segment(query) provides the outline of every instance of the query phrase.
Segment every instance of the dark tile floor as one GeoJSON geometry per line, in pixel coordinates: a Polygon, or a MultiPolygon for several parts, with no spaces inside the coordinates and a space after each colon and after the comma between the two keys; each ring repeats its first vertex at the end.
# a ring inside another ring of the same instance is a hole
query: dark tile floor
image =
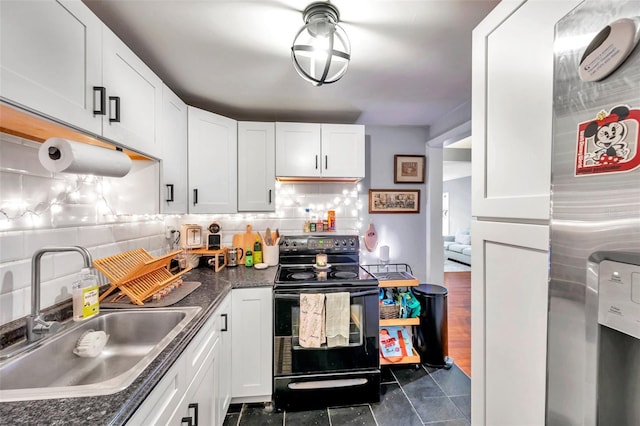
{"type": "Polygon", "coordinates": [[[455,365],[450,369],[436,369],[425,366],[406,365],[402,366],[383,367],[382,374],[381,401],[377,403],[332,407],[326,409],[294,412],[268,409],[261,404],[237,404],[231,406],[225,419],[224,426],[260,426],[264,425],[297,426],[315,425],[324,426],[360,425],[365,426],[419,426],[423,425],[438,426],[470,426],[470,378],[455,365]]]}

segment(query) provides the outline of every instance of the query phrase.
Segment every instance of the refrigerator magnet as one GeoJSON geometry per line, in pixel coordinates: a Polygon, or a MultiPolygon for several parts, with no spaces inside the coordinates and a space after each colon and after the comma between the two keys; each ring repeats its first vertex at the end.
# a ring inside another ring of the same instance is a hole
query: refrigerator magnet
{"type": "Polygon", "coordinates": [[[628,18],[623,18],[612,22],[600,31],[594,38],[587,47],[579,63],[579,75],[580,79],[586,82],[592,82],[599,81],[607,77],[619,67],[626,59],[632,51],[639,40],[640,33],[635,20],[628,18]]]}
{"type": "Polygon", "coordinates": [[[578,124],[578,133],[576,154],[575,171],[575,176],[611,173],[628,172],[640,166],[640,109],[634,109],[624,105],[614,106],[609,112],[602,110],[594,119],[578,124]]]}

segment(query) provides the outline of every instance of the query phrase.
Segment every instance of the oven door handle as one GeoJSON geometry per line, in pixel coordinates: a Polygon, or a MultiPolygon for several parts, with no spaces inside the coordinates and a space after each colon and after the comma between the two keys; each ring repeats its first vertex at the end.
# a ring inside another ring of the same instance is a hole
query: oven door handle
{"type": "MultiPolygon", "coordinates": [[[[299,300],[301,293],[282,293],[274,292],[274,299],[289,300],[299,300]]],[[[373,295],[378,295],[380,290],[376,289],[366,290],[358,292],[349,293],[350,297],[359,297],[373,295]]],[[[322,293],[319,290],[318,293],[322,293]]]]}

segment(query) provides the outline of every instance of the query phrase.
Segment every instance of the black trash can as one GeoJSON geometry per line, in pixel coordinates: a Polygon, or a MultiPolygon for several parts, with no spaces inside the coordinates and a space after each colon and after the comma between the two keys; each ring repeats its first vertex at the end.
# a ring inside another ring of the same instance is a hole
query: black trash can
{"type": "Polygon", "coordinates": [[[414,327],[413,340],[414,347],[419,354],[423,364],[432,367],[441,367],[450,368],[454,361],[448,357],[448,323],[447,298],[448,290],[442,286],[430,284],[419,284],[421,285],[411,288],[421,307],[420,316],[420,324],[414,327]]]}

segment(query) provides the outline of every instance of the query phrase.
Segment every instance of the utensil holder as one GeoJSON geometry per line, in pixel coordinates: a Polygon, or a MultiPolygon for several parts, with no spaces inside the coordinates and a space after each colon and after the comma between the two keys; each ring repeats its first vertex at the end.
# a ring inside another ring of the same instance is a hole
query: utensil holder
{"type": "Polygon", "coordinates": [[[274,266],[278,265],[279,261],[279,245],[263,245],[263,262],[270,266],[274,266]]]}

